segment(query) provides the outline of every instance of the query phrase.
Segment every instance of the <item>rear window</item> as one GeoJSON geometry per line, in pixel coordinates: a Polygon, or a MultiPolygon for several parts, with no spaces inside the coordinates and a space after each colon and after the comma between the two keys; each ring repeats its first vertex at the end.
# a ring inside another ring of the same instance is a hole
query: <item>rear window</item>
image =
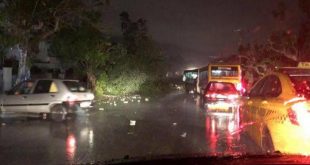
{"type": "Polygon", "coordinates": [[[310,75],[308,76],[300,76],[294,75],[296,76],[290,76],[291,80],[293,83],[293,85],[298,95],[299,96],[303,96],[308,99],[310,98],[310,75]]]}
{"type": "Polygon", "coordinates": [[[198,75],[198,71],[185,71],[183,74],[183,81],[188,82],[193,82],[197,79],[198,75]]]}
{"type": "Polygon", "coordinates": [[[237,93],[237,91],[234,84],[230,83],[214,82],[211,83],[210,82],[207,88],[207,92],[218,93],[237,93]]]}
{"type": "Polygon", "coordinates": [[[86,92],[86,88],[78,82],[76,81],[63,81],[63,82],[68,89],[69,91],[74,92],[86,92]]]}
{"type": "Polygon", "coordinates": [[[280,72],[287,74],[290,78],[293,84],[292,84],[296,91],[298,96],[303,96],[308,99],[310,98],[310,69],[304,68],[291,68],[287,67],[289,68],[279,68],[280,72]]]}

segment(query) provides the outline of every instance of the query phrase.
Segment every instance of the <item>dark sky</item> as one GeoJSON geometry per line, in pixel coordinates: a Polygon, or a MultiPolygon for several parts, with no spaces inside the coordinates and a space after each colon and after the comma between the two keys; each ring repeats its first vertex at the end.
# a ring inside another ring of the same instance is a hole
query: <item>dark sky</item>
{"type": "MultiPolygon", "coordinates": [[[[111,32],[115,35],[120,35],[120,28],[119,13],[126,10],[134,20],[143,17],[148,21],[148,28],[155,41],[159,43],[164,49],[165,55],[180,54],[186,60],[186,66],[202,66],[207,64],[211,57],[225,56],[236,53],[239,40],[240,40],[240,29],[243,33],[243,41],[259,42],[265,39],[271,31],[277,27],[271,15],[271,11],[276,8],[279,1],[263,0],[215,0],[211,1],[207,0],[111,0],[111,5],[106,10],[106,14],[104,20],[107,25],[107,31],[111,32]]],[[[288,8],[288,13],[296,13],[297,9],[297,1],[291,0],[285,0],[288,8]]],[[[291,16],[291,25],[287,26],[293,26],[297,24],[296,19],[291,16]]]]}

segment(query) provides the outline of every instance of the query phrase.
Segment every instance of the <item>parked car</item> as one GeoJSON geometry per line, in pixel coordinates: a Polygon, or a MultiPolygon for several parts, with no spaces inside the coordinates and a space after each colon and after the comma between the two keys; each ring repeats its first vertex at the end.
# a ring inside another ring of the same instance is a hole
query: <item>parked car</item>
{"type": "Polygon", "coordinates": [[[0,106],[2,115],[16,114],[19,115],[34,116],[43,115],[44,117],[49,116],[54,120],[60,121],[65,120],[68,115],[73,114],[80,108],[83,109],[90,108],[92,103],[94,99],[94,94],[90,92],[84,87],[76,80],[47,79],[39,79],[26,81],[20,83],[4,94],[0,96],[0,106]]]}
{"type": "Polygon", "coordinates": [[[236,109],[237,101],[238,100],[240,95],[238,91],[233,83],[225,82],[215,82],[213,81],[208,83],[207,87],[205,89],[204,94],[201,98],[201,101],[203,108],[206,108],[208,112],[227,112],[231,113],[232,112],[236,109]]]}
{"type": "Polygon", "coordinates": [[[290,154],[295,154],[310,155],[310,131],[309,127],[310,123],[310,68],[291,67],[289,68],[281,68],[279,72],[272,73],[265,76],[256,83],[249,93],[247,98],[244,101],[244,105],[241,107],[240,118],[245,131],[253,140],[259,146],[266,152],[280,151],[281,153],[290,154]]]}

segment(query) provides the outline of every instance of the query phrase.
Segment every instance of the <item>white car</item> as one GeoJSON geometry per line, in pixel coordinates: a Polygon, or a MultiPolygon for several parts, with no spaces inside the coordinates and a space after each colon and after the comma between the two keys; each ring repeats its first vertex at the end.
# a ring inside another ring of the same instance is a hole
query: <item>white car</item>
{"type": "Polygon", "coordinates": [[[4,94],[0,96],[0,109],[2,114],[12,114],[35,115],[42,115],[45,119],[48,115],[54,120],[60,121],[65,120],[68,115],[73,113],[79,108],[90,108],[92,103],[94,99],[94,94],[88,91],[76,80],[47,79],[38,79],[36,80],[31,80],[20,83],[4,94]]]}

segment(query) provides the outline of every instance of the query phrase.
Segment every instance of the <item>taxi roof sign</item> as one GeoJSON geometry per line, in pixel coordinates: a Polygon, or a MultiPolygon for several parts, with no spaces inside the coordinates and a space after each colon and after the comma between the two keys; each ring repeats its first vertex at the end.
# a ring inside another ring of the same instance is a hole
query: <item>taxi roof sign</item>
{"type": "Polygon", "coordinates": [[[299,62],[298,65],[299,68],[310,68],[310,62],[299,62]]]}

